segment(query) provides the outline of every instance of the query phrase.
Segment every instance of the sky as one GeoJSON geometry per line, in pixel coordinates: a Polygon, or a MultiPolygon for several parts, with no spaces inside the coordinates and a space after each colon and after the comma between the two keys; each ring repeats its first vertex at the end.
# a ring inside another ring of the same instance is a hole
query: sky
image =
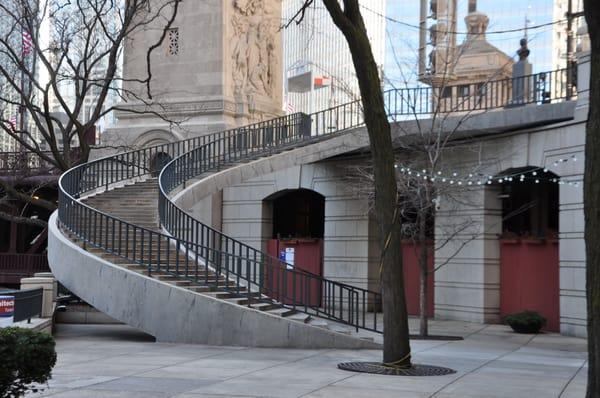
{"type": "MultiPolygon", "coordinates": [[[[419,0],[387,0],[387,15],[390,19],[386,21],[386,52],[385,65],[386,77],[400,86],[402,78],[414,73],[417,63],[418,34],[419,30],[391,20],[392,19],[412,25],[419,25],[419,0]]],[[[553,18],[553,0],[479,0],[477,6],[478,11],[486,13],[490,19],[488,32],[523,28],[527,17],[529,26],[539,25],[552,22],[553,18]]],[[[534,72],[552,70],[552,32],[553,26],[547,26],[542,28],[530,30],[528,34],[530,54],[529,59],[533,66],[534,72]]],[[[516,51],[519,47],[519,41],[523,36],[523,31],[498,34],[488,34],[487,39],[494,45],[511,56],[516,56],[516,51]]],[[[468,0],[458,0],[458,12],[457,31],[466,32],[464,18],[467,13],[468,0]]],[[[465,37],[458,37],[456,44],[460,44],[465,37]]]]}

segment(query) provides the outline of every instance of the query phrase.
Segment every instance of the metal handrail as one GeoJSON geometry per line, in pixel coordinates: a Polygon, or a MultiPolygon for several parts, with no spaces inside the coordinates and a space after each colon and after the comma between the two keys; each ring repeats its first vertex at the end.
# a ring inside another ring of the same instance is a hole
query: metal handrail
{"type": "MultiPolygon", "coordinates": [[[[309,115],[296,114],[208,135],[109,156],[77,166],[63,174],[59,181],[59,222],[62,228],[87,244],[146,267],[148,274],[162,272],[191,279],[241,294],[247,295],[249,305],[254,301],[278,301],[293,308],[370,330],[381,331],[375,316],[372,325],[366,323],[366,310],[379,310],[381,299],[378,293],[333,281],[296,269],[288,269],[288,265],[199,222],[172,203],[168,196],[178,186],[205,173],[218,171],[236,162],[270,154],[283,148],[313,142],[343,131],[363,125],[362,108],[358,100],[309,115]],[[162,233],[130,223],[94,208],[82,202],[81,197],[103,191],[128,181],[142,180],[157,175],[160,170],[159,214],[162,225],[170,234],[162,233]],[[320,292],[322,301],[312,298],[317,288],[320,292]]],[[[416,109],[415,93],[425,90],[420,88],[411,90],[412,97],[402,90],[385,91],[390,116],[424,114],[433,110],[445,112],[454,110],[446,101],[439,101],[433,90],[428,100],[434,104],[429,108],[416,109]],[[392,104],[389,99],[395,93],[404,93],[404,102],[392,104]]],[[[506,106],[549,102],[567,98],[563,91],[544,91],[543,97],[525,96],[517,103],[507,96],[506,101],[490,102],[488,109],[506,106]]],[[[521,78],[501,80],[506,92],[515,84],[540,81],[541,73],[521,78]]],[[[481,109],[482,101],[468,101],[472,110],[481,109]]],[[[563,76],[565,70],[547,72],[552,76],[563,76]]]]}
{"type": "Polygon", "coordinates": [[[299,115],[285,124],[275,123],[264,125],[259,128],[242,128],[231,130],[214,140],[174,159],[163,168],[159,177],[159,218],[164,228],[174,237],[182,242],[186,250],[201,258],[204,264],[229,279],[233,278],[236,282],[233,289],[241,282],[247,287],[248,302],[276,300],[291,308],[341,322],[359,328],[376,331],[382,331],[375,315],[372,323],[367,321],[366,311],[381,304],[381,297],[379,293],[331,280],[294,267],[278,259],[226,235],[193,218],[171,200],[169,196],[175,189],[187,181],[207,173],[221,170],[225,165],[258,157],[275,150],[316,141],[340,132],[362,125],[362,112],[359,101],[333,108],[329,113],[318,113],[311,115],[299,115]],[[346,115],[337,119],[335,130],[320,128],[333,121],[335,115],[346,115]]]}

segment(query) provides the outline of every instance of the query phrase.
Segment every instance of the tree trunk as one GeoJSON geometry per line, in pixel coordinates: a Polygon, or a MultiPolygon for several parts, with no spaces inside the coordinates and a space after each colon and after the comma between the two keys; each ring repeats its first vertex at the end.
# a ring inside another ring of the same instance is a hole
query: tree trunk
{"type": "MultiPolygon", "coordinates": [[[[428,288],[427,284],[428,274],[428,254],[427,230],[428,211],[424,209],[419,216],[419,230],[418,232],[419,236],[418,240],[419,250],[420,287],[420,321],[419,334],[422,338],[428,336],[428,288]]],[[[426,200],[424,208],[428,205],[426,200]]]]}
{"type": "Polygon", "coordinates": [[[355,35],[349,42],[360,87],[364,110],[365,122],[369,135],[374,168],[375,214],[380,228],[379,232],[382,245],[381,273],[384,319],[384,362],[410,366],[410,352],[408,318],[405,295],[402,262],[402,248],[401,225],[396,213],[397,188],[394,164],[395,160],[391,138],[391,131],[384,105],[377,66],[373,58],[366,30],[362,35],[355,35]]]}
{"type": "Polygon", "coordinates": [[[401,225],[396,213],[397,193],[397,185],[394,165],[395,160],[391,137],[391,130],[386,113],[378,67],[374,59],[370,43],[357,0],[344,0],[344,11],[340,6],[339,0],[322,0],[333,20],[345,37],[349,47],[359,85],[365,122],[369,137],[374,170],[375,215],[379,228],[379,236],[382,248],[380,269],[384,318],[384,346],[383,359],[384,363],[410,367],[410,352],[408,317],[406,305],[402,264],[402,248],[401,225]]]}
{"type": "Polygon", "coordinates": [[[591,73],[589,97],[590,101],[588,119],[586,129],[585,156],[584,191],[585,231],[586,253],[586,275],[588,350],[588,375],[587,398],[600,398],[600,254],[600,246],[596,243],[600,242],[600,2],[592,0],[585,0],[584,5],[586,19],[591,42],[591,73]]]}

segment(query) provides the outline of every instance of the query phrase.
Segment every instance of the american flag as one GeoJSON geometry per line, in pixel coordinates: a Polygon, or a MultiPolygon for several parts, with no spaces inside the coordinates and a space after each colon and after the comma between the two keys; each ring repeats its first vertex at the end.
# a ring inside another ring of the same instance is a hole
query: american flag
{"type": "Polygon", "coordinates": [[[17,125],[18,119],[16,115],[12,115],[9,119],[8,121],[8,125],[14,132],[17,128],[17,125]]]}
{"type": "Polygon", "coordinates": [[[33,40],[31,35],[28,31],[24,30],[23,29],[22,38],[22,53],[23,57],[25,57],[32,53],[33,46],[33,40]]]}
{"type": "Polygon", "coordinates": [[[291,114],[295,112],[295,108],[293,104],[291,102],[287,101],[286,106],[286,110],[288,114],[291,114]]]}

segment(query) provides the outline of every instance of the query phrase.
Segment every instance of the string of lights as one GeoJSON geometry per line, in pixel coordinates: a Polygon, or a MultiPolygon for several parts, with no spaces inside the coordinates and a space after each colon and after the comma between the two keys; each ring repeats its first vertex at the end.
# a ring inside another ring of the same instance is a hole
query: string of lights
{"type": "MultiPolygon", "coordinates": [[[[417,169],[399,164],[395,164],[397,172],[413,177],[411,178],[428,180],[434,183],[443,183],[451,185],[464,186],[476,186],[517,182],[531,181],[537,184],[543,182],[547,182],[578,187],[581,185],[581,180],[569,180],[558,177],[550,171],[549,167],[540,167],[534,168],[524,171],[516,171],[513,173],[504,174],[495,176],[481,173],[476,173],[462,174],[458,172],[445,173],[442,171],[429,171],[425,169],[417,169]]],[[[561,158],[553,162],[554,167],[570,162],[577,162],[576,154],[566,158],[561,158]]]]}
{"type": "MultiPolygon", "coordinates": [[[[510,29],[491,31],[486,31],[486,35],[502,34],[520,32],[529,31],[539,29],[550,26],[566,23],[569,19],[565,18],[563,19],[557,20],[541,24],[524,27],[510,29]]],[[[424,29],[429,31],[429,28],[423,28],[417,25],[401,21],[392,17],[385,15],[362,4],[361,3],[360,7],[365,10],[374,14],[391,22],[408,27],[413,29],[420,30],[424,29]]],[[[466,35],[469,33],[465,31],[448,31],[444,30],[443,33],[450,34],[462,35],[466,35]]],[[[582,17],[581,15],[577,15],[574,17],[582,17]]]]}

